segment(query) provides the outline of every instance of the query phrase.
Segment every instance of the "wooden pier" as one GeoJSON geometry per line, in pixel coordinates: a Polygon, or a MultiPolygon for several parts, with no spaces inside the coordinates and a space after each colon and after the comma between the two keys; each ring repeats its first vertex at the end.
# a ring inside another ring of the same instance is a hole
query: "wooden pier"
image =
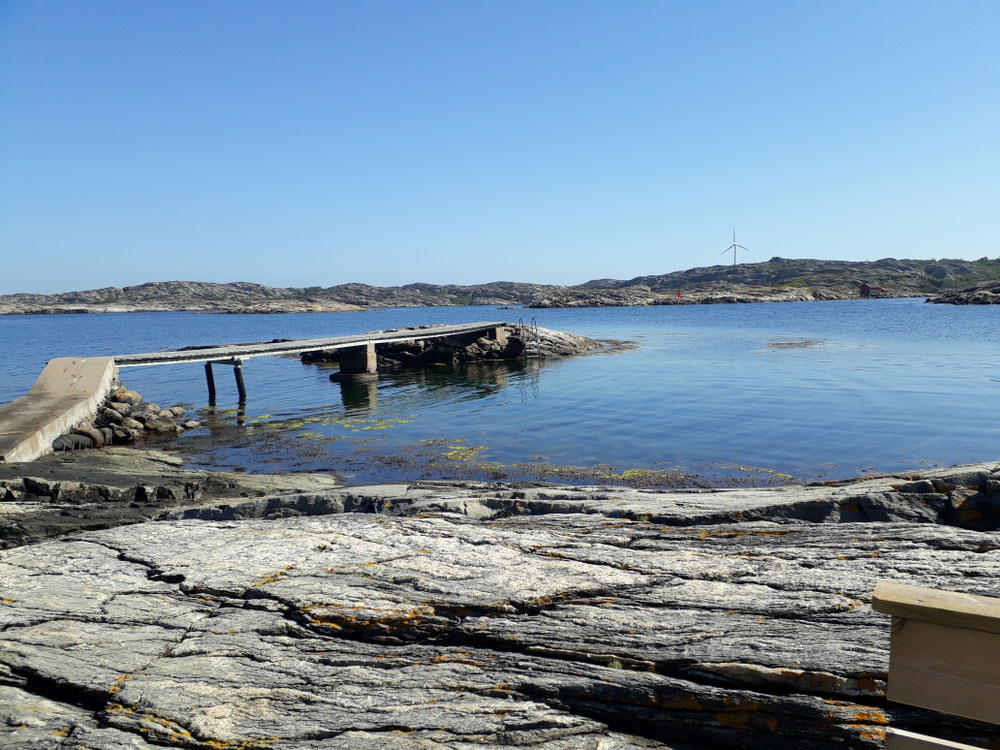
{"type": "Polygon", "coordinates": [[[95,358],[63,358],[50,361],[28,394],[0,408],[0,462],[30,461],[51,451],[52,439],[92,415],[106,396],[119,368],[190,363],[204,363],[210,403],[215,401],[216,388],[212,365],[219,364],[233,367],[240,404],[245,403],[247,397],[242,370],[244,360],[259,357],[334,350],[340,352],[340,375],[346,378],[362,378],[377,374],[375,346],[379,344],[477,334],[496,340],[505,340],[505,322],[477,322],[465,324],[420,326],[329,338],[293,340],[194,348],[172,351],[129,354],[95,358]]]}
{"type": "Polygon", "coordinates": [[[216,392],[213,364],[233,366],[240,404],[246,402],[246,392],[242,370],[243,361],[255,357],[294,354],[315,351],[340,351],[340,374],[357,376],[377,374],[376,344],[438,338],[479,333],[491,339],[505,338],[504,322],[476,322],[467,324],[433,325],[378,331],[355,335],[316,339],[301,339],[273,342],[221,346],[114,356],[117,367],[127,367],[192,363],[204,363],[210,402],[215,400],[216,392]]]}

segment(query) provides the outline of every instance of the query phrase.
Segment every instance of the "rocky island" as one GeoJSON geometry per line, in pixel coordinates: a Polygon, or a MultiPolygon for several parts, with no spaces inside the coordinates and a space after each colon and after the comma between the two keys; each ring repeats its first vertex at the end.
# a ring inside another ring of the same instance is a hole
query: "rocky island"
{"type": "Polygon", "coordinates": [[[497,282],[475,285],[440,285],[416,283],[395,287],[378,287],[357,283],[301,288],[276,288],[248,282],[219,283],[172,281],[48,295],[20,293],[0,296],[0,314],[50,314],[185,310],[205,312],[253,313],[330,312],[401,306],[483,305],[487,306],[572,307],[801,301],[847,299],[865,296],[864,287],[874,288],[877,296],[901,297],[938,295],[1000,278],[1000,260],[899,260],[891,258],[870,262],[775,258],[759,263],[714,266],[623,280],[601,279],[570,286],[509,282],[497,282]]]}

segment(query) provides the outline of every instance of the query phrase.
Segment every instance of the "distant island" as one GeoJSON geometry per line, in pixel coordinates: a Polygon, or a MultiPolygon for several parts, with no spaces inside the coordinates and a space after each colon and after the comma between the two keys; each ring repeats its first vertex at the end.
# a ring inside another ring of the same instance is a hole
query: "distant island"
{"type": "Polygon", "coordinates": [[[1000,301],[1000,295],[980,291],[994,288],[1000,280],[1000,259],[958,260],[899,260],[890,258],[869,262],[774,258],[762,263],[711,266],[624,280],[600,279],[573,286],[564,286],[502,281],[476,285],[440,285],[416,283],[393,287],[378,287],[355,282],[328,287],[278,288],[247,282],[224,283],[172,281],[46,295],[23,293],[0,296],[0,315],[158,311],[193,311],[243,313],[336,312],[384,307],[470,305],[527,307],[531,308],[800,301],[850,299],[862,297],[940,297],[933,301],[986,303],[1000,301]]]}

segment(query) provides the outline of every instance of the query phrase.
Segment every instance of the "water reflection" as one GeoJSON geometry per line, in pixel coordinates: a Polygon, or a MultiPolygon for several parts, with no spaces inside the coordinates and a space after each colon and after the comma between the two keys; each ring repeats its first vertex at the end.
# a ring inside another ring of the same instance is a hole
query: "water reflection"
{"type": "Polygon", "coordinates": [[[234,418],[237,426],[244,426],[246,423],[246,403],[242,402],[238,404],[238,408],[220,410],[216,405],[215,400],[210,400],[207,406],[199,410],[200,419],[208,428],[213,429],[225,425],[230,425],[234,418]]]}
{"type": "Polygon", "coordinates": [[[329,379],[339,385],[342,403],[347,412],[374,411],[378,408],[380,390],[392,395],[394,407],[413,402],[463,402],[487,398],[506,388],[515,387],[520,394],[522,402],[538,397],[542,370],[553,364],[538,360],[496,360],[434,366],[380,370],[377,376],[345,377],[335,373],[329,379]]]}
{"type": "Polygon", "coordinates": [[[339,384],[342,402],[346,413],[361,411],[374,411],[378,406],[378,380],[377,376],[351,377],[341,377],[334,380],[331,375],[331,380],[339,384]]]}

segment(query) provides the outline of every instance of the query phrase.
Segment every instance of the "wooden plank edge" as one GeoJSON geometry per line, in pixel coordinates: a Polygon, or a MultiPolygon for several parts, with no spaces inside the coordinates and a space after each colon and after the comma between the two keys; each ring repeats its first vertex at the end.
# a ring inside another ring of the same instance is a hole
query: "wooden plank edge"
{"type": "Polygon", "coordinates": [[[872,600],[872,609],[884,614],[938,624],[1000,634],[1000,599],[964,593],[946,591],[925,587],[899,583],[894,581],[882,580],[877,583],[872,600]]]}
{"type": "Polygon", "coordinates": [[[885,750],[983,750],[984,749],[969,745],[936,738],[904,730],[889,728],[886,733],[885,750]]]}

